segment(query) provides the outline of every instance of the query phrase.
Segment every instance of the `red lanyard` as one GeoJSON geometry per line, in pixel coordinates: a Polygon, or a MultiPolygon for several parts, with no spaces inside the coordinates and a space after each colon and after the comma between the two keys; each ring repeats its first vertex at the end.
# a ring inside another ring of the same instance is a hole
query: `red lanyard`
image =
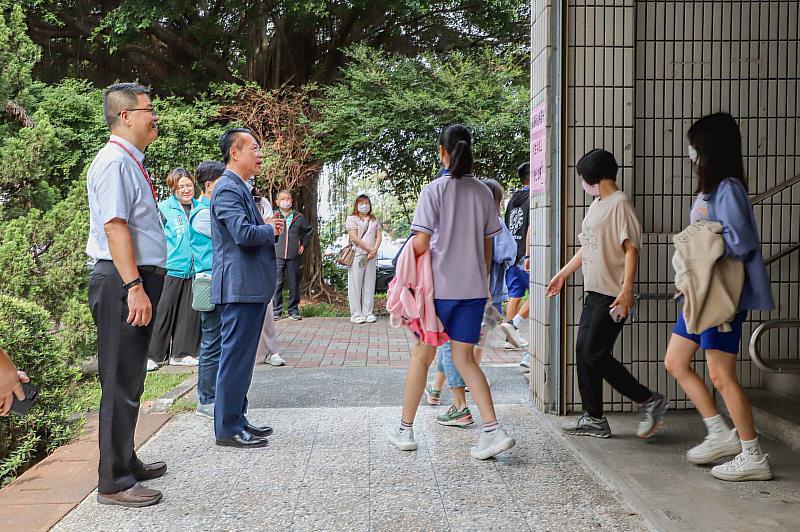
{"type": "Polygon", "coordinates": [[[154,201],[158,202],[156,192],[149,178],[148,174],[143,166],[140,162],[128,148],[121,143],[110,138],[109,143],[113,143],[123,149],[134,161],[139,168],[143,176],[147,182],[151,190],[154,201]]]}

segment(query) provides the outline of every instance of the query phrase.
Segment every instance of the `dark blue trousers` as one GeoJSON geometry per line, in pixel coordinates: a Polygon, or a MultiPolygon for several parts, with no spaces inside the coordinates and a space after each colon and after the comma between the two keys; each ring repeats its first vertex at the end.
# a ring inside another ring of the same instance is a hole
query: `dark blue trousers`
{"type": "Polygon", "coordinates": [[[214,310],[207,312],[201,312],[202,334],[200,348],[197,391],[200,404],[205,405],[214,404],[216,395],[215,390],[221,350],[221,323],[222,305],[217,305],[214,310]]]}
{"type": "Polygon", "coordinates": [[[229,438],[242,431],[247,422],[244,413],[246,406],[246,396],[251,383],[258,344],[268,303],[232,303],[222,305],[221,350],[216,386],[215,411],[215,432],[217,438],[229,438]]]}

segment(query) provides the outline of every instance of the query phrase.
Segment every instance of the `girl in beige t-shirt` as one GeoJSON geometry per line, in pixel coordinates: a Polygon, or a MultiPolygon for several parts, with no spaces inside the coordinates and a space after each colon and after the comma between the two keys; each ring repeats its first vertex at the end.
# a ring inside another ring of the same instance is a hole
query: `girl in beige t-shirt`
{"type": "Polygon", "coordinates": [[[639,383],[621,363],[613,357],[614,344],[634,303],[633,288],[641,239],[641,228],[627,197],[616,185],[618,165],[612,154],[604,150],[596,149],[585,155],[576,166],[583,187],[587,194],[596,198],[585,215],[579,237],[581,248],[569,262],[550,282],[546,294],[552,298],[561,291],[567,278],[578,269],[583,268],[584,284],[584,300],[576,344],[576,361],[579,387],[584,413],[577,421],[569,423],[561,429],[567,434],[607,438],[611,436],[609,424],[603,413],[603,380],[607,381],[616,390],[640,405],[643,414],[636,434],[641,438],[649,438],[659,430],[667,404],[666,398],[639,383]]]}

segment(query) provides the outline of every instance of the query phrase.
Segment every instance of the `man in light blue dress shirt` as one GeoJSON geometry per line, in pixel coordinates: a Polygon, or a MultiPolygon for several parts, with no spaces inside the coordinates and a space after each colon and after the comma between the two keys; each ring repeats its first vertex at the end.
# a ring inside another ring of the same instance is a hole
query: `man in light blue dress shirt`
{"type": "Polygon", "coordinates": [[[168,469],[165,463],[143,464],[134,452],[134,435],[146,370],[147,351],[158,301],[162,290],[167,252],[154,190],[143,164],[145,148],[157,138],[157,118],[151,103],[148,89],[136,84],[124,83],[110,86],[103,92],[103,112],[112,134],[107,144],[99,151],[88,170],[87,189],[90,214],[90,228],[86,251],[95,263],[89,282],[88,303],[97,328],[98,363],[102,394],[100,403],[99,432],[100,461],[97,499],[99,503],[135,507],[156,505],[162,498],[161,492],[143,486],[138,482],[158,478],[168,469]]]}

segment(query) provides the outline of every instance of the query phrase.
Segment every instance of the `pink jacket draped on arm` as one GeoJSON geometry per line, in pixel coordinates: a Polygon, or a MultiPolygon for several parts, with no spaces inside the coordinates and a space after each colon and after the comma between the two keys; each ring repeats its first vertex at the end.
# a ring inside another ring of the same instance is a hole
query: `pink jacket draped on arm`
{"type": "Polygon", "coordinates": [[[395,328],[406,327],[418,337],[424,344],[437,347],[447,342],[449,338],[445,332],[443,326],[436,313],[434,302],[434,290],[430,251],[426,250],[423,254],[415,257],[412,235],[405,245],[397,261],[395,278],[389,283],[386,306],[390,316],[390,325],[395,328]]]}

